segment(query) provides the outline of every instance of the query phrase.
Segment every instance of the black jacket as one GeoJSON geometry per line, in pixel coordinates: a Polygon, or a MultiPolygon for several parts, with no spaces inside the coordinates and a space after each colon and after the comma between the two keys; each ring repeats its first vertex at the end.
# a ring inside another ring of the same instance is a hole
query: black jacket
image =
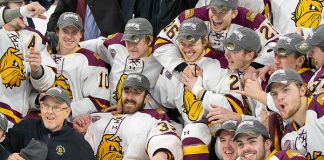
{"type": "Polygon", "coordinates": [[[20,152],[21,149],[28,145],[31,139],[39,140],[47,144],[48,150],[47,160],[62,160],[60,159],[69,160],[94,160],[94,153],[91,147],[88,142],[84,138],[84,136],[76,132],[65,123],[61,130],[53,133],[45,127],[42,120],[26,119],[15,125],[13,128],[9,129],[4,142],[2,142],[3,147],[7,149],[10,153],[20,152]]]}
{"type": "MultiPolygon", "coordinates": [[[[99,29],[100,29],[102,35],[105,36],[119,32],[123,33],[124,29],[124,25],[125,25],[122,14],[121,5],[121,0],[87,0],[87,4],[88,4],[95,20],[99,29]]],[[[47,31],[54,31],[55,28],[60,15],[65,12],[75,12],[76,14],[78,0],[59,0],[55,10],[53,14],[51,16],[47,25],[47,31]]],[[[80,15],[83,19],[84,19],[84,15],[80,15]]]]}

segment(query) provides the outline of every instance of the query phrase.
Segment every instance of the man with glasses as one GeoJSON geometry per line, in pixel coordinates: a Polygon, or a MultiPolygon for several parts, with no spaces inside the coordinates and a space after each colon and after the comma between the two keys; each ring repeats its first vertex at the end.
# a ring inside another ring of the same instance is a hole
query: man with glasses
{"type": "Polygon", "coordinates": [[[87,140],[91,145],[95,153],[97,159],[114,159],[118,160],[125,159],[131,159],[146,160],[150,159],[155,160],[165,160],[169,159],[180,160],[183,156],[180,139],[176,135],[175,130],[163,111],[152,109],[143,109],[149,99],[150,83],[146,76],[140,73],[129,73],[126,77],[122,85],[121,102],[123,113],[115,116],[110,113],[95,113],[78,117],[73,121],[73,128],[79,132],[84,133],[87,140]]]}
{"type": "MultiPolygon", "coordinates": [[[[94,159],[94,155],[90,145],[84,138],[82,135],[76,132],[67,125],[66,119],[71,113],[71,101],[66,92],[61,88],[56,87],[50,89],[40,96],[40,107],[41,115],[42,119],[38,120],[33,119],[29,119],[23,120],[8,131],[5,141],[2,144],[6,150],[12,153],[20,152],[21,149],[25,147],[29,143],[31,139],[39,140],[47,144],[48,150],[47,159],[69,159],[92,160],[94,159]]],[[[16,153],[12,155],[18,156],[16,153]]]]}

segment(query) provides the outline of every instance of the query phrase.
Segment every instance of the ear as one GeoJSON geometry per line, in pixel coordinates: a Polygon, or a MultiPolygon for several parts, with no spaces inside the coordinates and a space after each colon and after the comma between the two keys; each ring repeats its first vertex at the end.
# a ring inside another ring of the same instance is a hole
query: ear
{"type": "Polygon", "coordinates": [[[234,10],[232,10],[231,18],[234,19],[238,14],[238,10],[236,9],[234,10]]]}
{"type": "Polygon", "coordinates": [[[150,99],[150,95],[148,94],[146,94],[144,99],[144,103],[147,104],[148,103],[150,99]]]}
{"type": "Polygon", "coordinates": [[[0,141],[1,142],[3,142],[5,139],[6,138],[5,131],[3,132],[3,136],[1,136],[0,141]]]}
{"type": "Polygon", "coordinates": [[[270,150],[272,145],[272,141],[269,139],[268,138],[265,142],[265,151],[270,151],[271,152],[271,150],[270,150]]]}
{"type": "Polygon", "coordinates": [[[299,92],[300,96],[305,96],[307,89],[305,85],[302,85],[300,88],[299,92]]]}
{"type": "Polygon", "coordinates": [[[246,57],[248,61],[253,61],[254,57],[255,59],[255,54],[257,54],[252,51],[249,52],[248,51],[245,55],[245,57],[246,57]]]}
{"type": "Polygon", "coordinates": [[[208,38],[209,37],[205,36],[201,38],[203,46],[206,47],[207,46],[209,42],[208,43],[208,38]]]}
{"type": "Polygon", "coordinates": [[[297,67],[302,67],[303,63],[304,65],[305,60],[305,56],[299,56],[297,59],[296,63],[297,67]]]}

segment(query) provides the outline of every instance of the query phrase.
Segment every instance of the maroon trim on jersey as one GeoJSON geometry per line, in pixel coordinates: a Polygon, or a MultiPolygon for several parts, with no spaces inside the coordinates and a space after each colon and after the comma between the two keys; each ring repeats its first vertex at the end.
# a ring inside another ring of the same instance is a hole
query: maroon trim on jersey
{"type": "Polygon", "coordinates": [[[92,102],[98,111],[102,111],[100,110],[110,107],[110,102],[106,100],[98,98],[97,98],[90,96],[89,97],[89,98],[92,102]]]}
{"type": "Polygon", "coordinates": [[[169,40],[161,37],[158,37],[156,41],[155,42],[154,46],[153,47],[153,51],[152,51],[154,55],[154,51],[160,47],[166,44],[172,44],[177,45],[175,44],[169,40]],[[157,41],[167,41],[164,43],[160,43],[157,41]]]}
{"type": "MultiPolygon", "coordinates": [[[[310,102],[308,110],[312,110],[317,113],[317,118],[320,118],[324,116],[324,92],[317,94],[316,96],[312,98],[311,103],[310,102]]],[[[307,119],[306,122],[307,124],[307,119]]]]}
{"type": "Polygon", "coordinates": [[[324,64],[320,69],[320,71],[318,71],[314,79],[314,82],[320,79],[324,79],[324,64]]]}
{"type": "Polygon", "coordinates": [[[163,111],[159,109],[143,109],[139,110],[139,112],[148,114],[152,117],[158,120],[164,120],[170,122],[170,120],[166,113],[163,111]]]}
{"type": "Polygon", "coordinates": [[[272,146],[277,150],[280,150],[281,146],[281,140],[283,136],[284,128],[283,120],[281,116],[277,113],[275,112],[271,112],[269,116],[269,119],[268,123],[270,138],[273,143],[272,142],[272,146]]]}
{"type": "Polygon", "coordinates": [[[35,29],[28,26],[27,25],[24,29],[28,30],[29,31],[37,33],[41,38],[42,40],[42,44],[45,45],[46,43],[46,39],[44,35],[42,33],[35,29]]]}
{"type": "MultiPolygon", "coordinates": [[[[229,98],[235,102],[241,109],[243,113],[244,114],[249,115],[242,102],[233,96],[234,95],[228,94],[223,95],[227,98],[229,98]]],[[[235,107],[234,107],[232,103],[229,102],[229,103],[231,107],[233,112],[238,113],[238,112],[235,107]]]]}
{"type": "Polygon", "coordinates": [[[261,87],[264,92],[268,83],[268,81],[270,78],[270,74],[267,73],[265,76],[266,80],[264,81],[265,80],[261,80],[261,87]]]}
{"type": "Polygon", "coordinates": [[[188,9],[179,14],[178,18],[181,24],[184,20],[191,18],[191,17],[195,17],[199,18],[204,21],[209,21],[209,18],[208,13],[209,9],[207,9],[207,6],[203,6],[203,7],[191,9],[188,9]]]}
{"type": "Polygon", "coordinates": [[[310,70],[308,70],[304,72],[300,73],[301,77],[302,78],[304,83],[308,84],[308,83],[313,75],[314,75],[314,72],[313,71],[309,69],[310,70]]]}
{"type": "Polygon", "coordinates": [[[88,65],[90,66],[94,66],[103,67],[108,69],[109,67],[110,66],[101,59],[100,58],[99,56],[95,56],[96,53],[92,51],[82,48],[79,48],[81,49],[77,51],[74,53],[79,53],[84,55],[88,60],[88,65]]]}
{"type": "Polygon", "coordinates": [[[108,48],[109,46],[110,45],[115,44],[119,44],[125,46],[126,46],[125,43],[125,41],[122,41],[122,39],[123,33],[117,33],[113,35],[109,35],[112,36],[110,39],[108,35],[108,39],[103,42],[104,46],[108,48]]]}
{"type": "MultiPolygon", "coordinates": [[[[18,112],[11,108],[8,104],[1,102],[0,103],[0,108],[1,108],[11,111],[13,115],[17,117],[18,117],[21,121],[22,117],[21,113],[18,112]]],[[[13,117],[11,117],[11,115],[4,113],[3,113],[7,118],[8,120],[14,124],[18,123],[18,121],[17,123],[13,117]]]]}
{"type": "Polygon", "coordinates": [[[225,68],[224,69],[228,68],[228,62],[225,57],[223,53],[215,50],[215,49],[209,47],[210,51],[206,53],[204,57],[213,58],[211,59],[216,59],[220,62],[221,68],[225,68]]]}
{"type": "Polygon", "coordinates": [[[295,131],[298,131],[299,128],[302,128],[294,121],[292,121],[292,122],[286,125],[285,128],[284,132],[283,137],[287,134],[295,131]]]}
{"type": "MultiPolygon", "coordinates": [[[[190,146],[202,145],[206,145],[208,148],[207,144],[204,144],[204,142],[197,138],[189,137],[182,140],[183,148],[190,146]]],[[[197,154],[193,154],[185,155],[183,156],[183,160],[208,160],[209,158],[209,153],[201,153],[197,154]]]]}
{"type": "Polygon", "coordinates": [[[263,21],[266,19],[262,14],[258,13],[257,14],[254,19],[255,20],[251,21],[247,19],[247,14],[251,11],[247,9],[242,7],[238,7],[237,10],[238,10],[238,14],[237,15],[232,21],[233,24],[237,24],[254,30],[258,29],[263,21]]]}
{"type": "MultiPolygon", "coordinates": [[[[308,160],[305,157],[296,151],[294,150],[287,150],[283,151],[278,151],[272,156],[275,157],[276,157],[281,160],[308,160]]],[[[268,158],[270,158],[269,156],[268,158]]]]}

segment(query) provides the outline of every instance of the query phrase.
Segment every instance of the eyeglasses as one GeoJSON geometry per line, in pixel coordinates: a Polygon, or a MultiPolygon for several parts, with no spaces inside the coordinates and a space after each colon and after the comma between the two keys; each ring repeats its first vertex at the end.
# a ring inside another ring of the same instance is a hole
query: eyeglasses
{"type": "Polygon", "coordinates": [[[50,109],[54,112],[60,112],[64,110],[69,108],[70,107],[62,108],[58,107],[60,106],[50,106],[47,104],[41,103],[40,106],[41,104],[41,108],[42,108],[46,111],[48,112],[50,109]]]}

